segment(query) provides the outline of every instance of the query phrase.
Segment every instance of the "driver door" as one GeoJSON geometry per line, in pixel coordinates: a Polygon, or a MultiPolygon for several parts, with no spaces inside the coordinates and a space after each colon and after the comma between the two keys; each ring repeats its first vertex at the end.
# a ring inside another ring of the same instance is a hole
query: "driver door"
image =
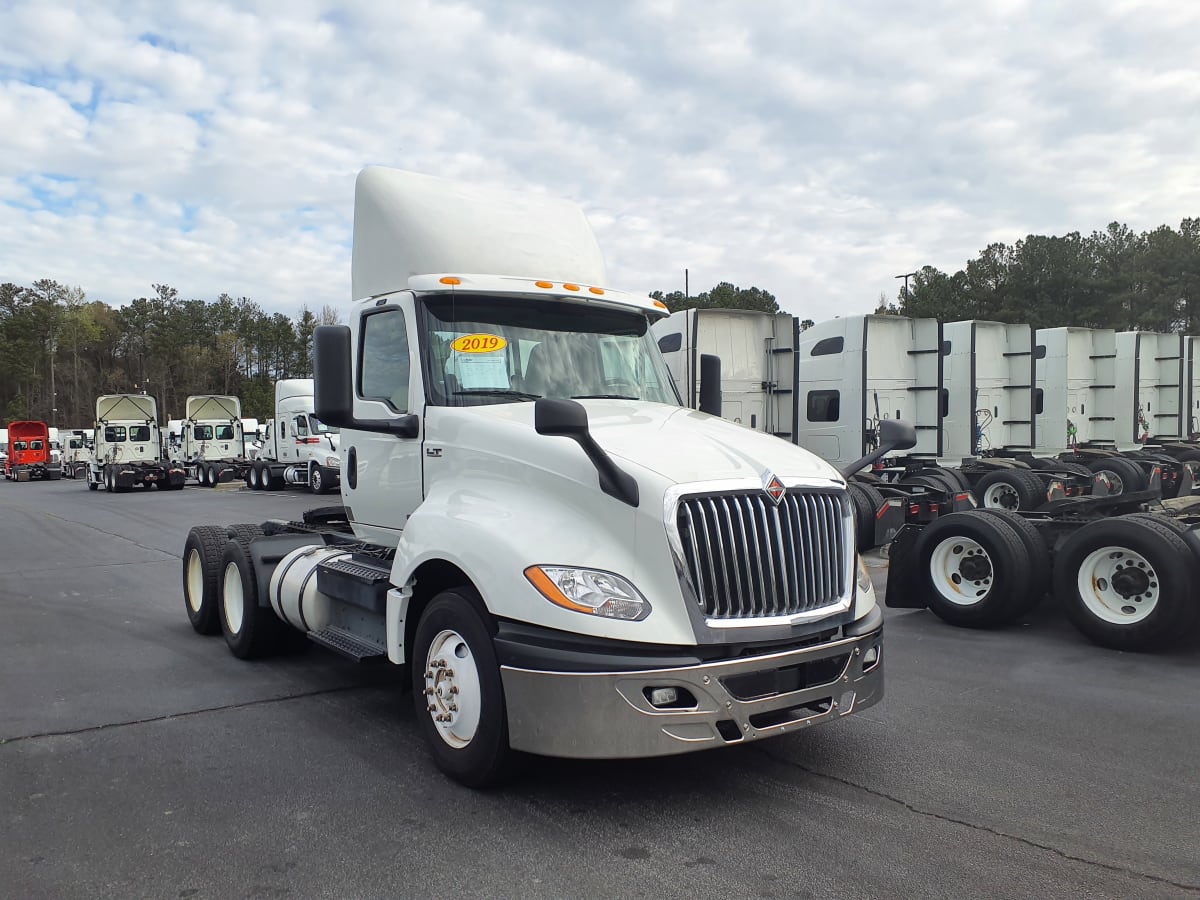
{"type": "MultiPolygon", "coordinates": [[[[341,444],[343,497],[361,536],[394,545],[407,520],[423,499],[421,447],[424,435],[409,438],[344,429],[341,444]]],[[[417,346],[412,312],[396,305],[373,309],[358,320],[356,339],[358,365],[355,381],[355,417],[362,419],[394,418],[420,410],[421,395],[416,354],[409,351],[417,346]]]]}

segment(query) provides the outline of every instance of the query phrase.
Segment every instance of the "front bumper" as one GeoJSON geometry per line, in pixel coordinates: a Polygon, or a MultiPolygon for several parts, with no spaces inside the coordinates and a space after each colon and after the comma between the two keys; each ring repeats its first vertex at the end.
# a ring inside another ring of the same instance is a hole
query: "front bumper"
{"type": "Polygon", "coordinates": [[[883,695],[882,616],[872,631],[794,650],[667,668],[596,672],[544,671],[501,665],[507,707],[510,743],[514,749],[544,755],[574,758],[652,757],[684,753],[780,735],[844,716],[876,703],[883,695]],[[650,689],[673,686],[689,693],[696,702],[684,708],[657,708],[647,699],[650,689]]]}

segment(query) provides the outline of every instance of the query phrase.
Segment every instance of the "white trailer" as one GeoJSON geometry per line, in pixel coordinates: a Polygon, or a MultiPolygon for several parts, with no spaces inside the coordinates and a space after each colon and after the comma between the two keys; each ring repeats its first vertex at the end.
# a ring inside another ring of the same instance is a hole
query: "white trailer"
{"type": "Polygon", "coordinates": [[[99,396],[96,401],[95,446],[87,465],[87,483],[89,490],[96,491],[102,486],[109,492],[125,492],[136,486],[147,488],[154,486],[161,490],[182,489],[185,477],[183,467],[168,461],[163,449],[158,424],[155,398],[144,394],[117,394],[99,396]]]}
{"type": "Polygon", "coordinates": [[[339,484],[340,460],[338,453],[338,432],[318,419],[314,413],[314,379],[286,379],[276,382],[274,418],[267,420],[263,441],[251,461],[246,473],[247,485],[253,490],[279,489],[287,485],[306,485],[315,495],[337,490],[339,484]]]}
{"type": "Polygon", "coordinates": [[[882,617],[853,543],[853,521],[844,480],[834,468],[793,445],[681,407],[648,326],[666,312],[650,298],[607,289],[602,257],[581,210],[566,202],[477,188],[386,169],[366,168],[356,182],[351,323],[315,331],[316,415],[341,430],[343,508],[313,513],[305,522],[192,528],[182,555],[186,609],[196,631],[221,630],[233,654],[250,658],[279,648],[284,634],[299,632],[354,659],[378,657],[409,668],[419,726],[440,769],[467,785],[486,785],[505,774],[515,750],[554,756],[604,758],[668,755],[745,743],[837,719],[877,702],[882,692],[882,617]]]}
{"type": "Polygon", "coordinates": [[[219,484],[244,479],[249,464],[243,430],[240,401],[236,396],[210,394],[189,396],[186,401],[179,453],[181,463],[190,478],[207,487],[215,487],[219,484]]]}

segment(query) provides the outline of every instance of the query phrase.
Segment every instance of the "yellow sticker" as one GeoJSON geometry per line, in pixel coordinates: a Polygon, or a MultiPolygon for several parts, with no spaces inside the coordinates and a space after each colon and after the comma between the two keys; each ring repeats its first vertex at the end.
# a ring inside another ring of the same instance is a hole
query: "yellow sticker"
{"type": "Polygon", "coordinates": [[[500,336],[480,333],[461,336],[452,342],[452,349],[457,352],[464,353],[488,353],[505,349],[507,345],[506,339],[500,336]]]}

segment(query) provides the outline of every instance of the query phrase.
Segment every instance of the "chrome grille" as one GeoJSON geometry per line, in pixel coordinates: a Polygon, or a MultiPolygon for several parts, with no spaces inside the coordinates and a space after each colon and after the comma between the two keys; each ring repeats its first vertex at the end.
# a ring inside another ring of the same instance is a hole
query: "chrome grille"
{"type": "Polygon", "coordinates": [[[852,551],[848,533],[848,508],[843,494],[790,491],[777,507],[763,491],[756,491],[683,498],[678,503],[677,524],[687,569],[700,606],[707,617],[731,619],[793,615],[837,604],[847,593],[852,551]]]}

